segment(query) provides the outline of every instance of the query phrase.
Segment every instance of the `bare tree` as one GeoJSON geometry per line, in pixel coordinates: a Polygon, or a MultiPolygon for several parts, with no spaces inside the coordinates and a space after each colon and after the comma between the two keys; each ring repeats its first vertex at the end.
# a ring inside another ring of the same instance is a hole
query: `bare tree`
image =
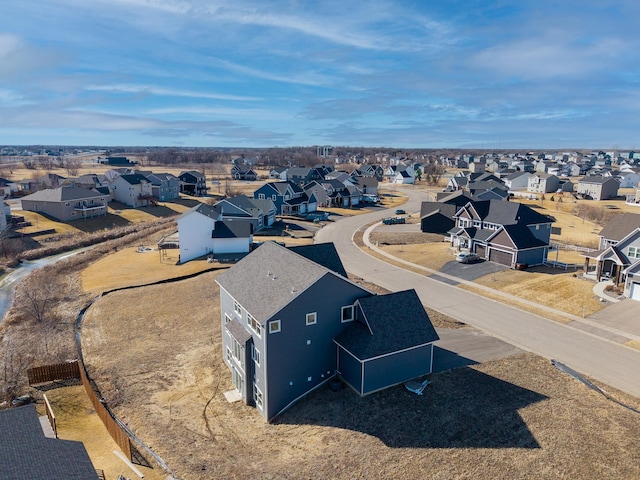
{"type": "Polygon", "coordinates": [[[26,169],[36,169],[36,162],[34,158],[30,157],[23,157],[21,161],[26,169]]]}
{"type": "Polygon", "coordinates": [[[64,167],[66,168],[68,176],[77,176],[81,165],[79,160],[75,159],[66,159],[64,163],[64,167]]]}
{"type": "Polygon", "coordinates": [[[38,269],[26,277],[16,294],[22,297],[18,303],[21,306],[22,312],[40,324],[49,315],[55,299],[55,286],[50,277],[46,269],[38,269]]]}

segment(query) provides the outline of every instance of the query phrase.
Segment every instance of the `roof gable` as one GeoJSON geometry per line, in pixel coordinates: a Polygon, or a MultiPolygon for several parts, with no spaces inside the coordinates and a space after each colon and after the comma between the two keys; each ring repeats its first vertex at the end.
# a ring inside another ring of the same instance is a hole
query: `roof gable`
{"type": "Polygon", "coordinates": [[[412,348],[434,342],[439,338],[414,289],[383,295],[373,295],[358,299],[356,305],[362,316],[361,320],[355,322],[336,338],[336,343],[344,347],[351,353],[361,360],[368,359],[412,348]]]}

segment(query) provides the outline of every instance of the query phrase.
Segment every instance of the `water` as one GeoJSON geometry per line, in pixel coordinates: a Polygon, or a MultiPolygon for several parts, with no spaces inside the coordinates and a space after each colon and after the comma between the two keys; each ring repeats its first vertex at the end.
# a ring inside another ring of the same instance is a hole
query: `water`
{"type": "Polygon", "coordinates": [[[16,285],[27,275],[36,269],[49,265],[70,257],[86,250],[90,247],[80,249],[32,261],[25,261],[12,271],[0,279],[0,323],[7,312],[12,306],[14,293],[16,285]]]}

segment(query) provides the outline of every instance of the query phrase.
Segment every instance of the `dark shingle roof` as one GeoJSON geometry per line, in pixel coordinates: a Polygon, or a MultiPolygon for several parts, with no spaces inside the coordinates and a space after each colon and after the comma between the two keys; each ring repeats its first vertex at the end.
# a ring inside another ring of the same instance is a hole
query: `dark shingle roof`
{"type": "Polygon", "coordinates": [[[215,221],[215,227],[212,233],[212,238],[247,238],[251,236],[252,232],[252,225],[249,220],[239,219],[235,219],[231,220],[215,221]]]}
{"type": "Polygon", "coordinates": [[[364,360],[433,342],[439,339],[437,334],[414,289],[383,295],[375,295],[359,299],[356,302],[365,318],[367,325],[355,320],[335,341],[359,359],[364,360]]]}
{"type": "Polygon", "coordinates": [[[523,249],[548,246],[547,243],[535,237],[529,228],[523,225],[507,225],[503,227],[518,249],[523,249]]]}
{"type": "Polygon", "coordinates": [[[217,220],[222,213],[215,207],[209,206],[210,205],[200,203],[187,211],[180,216],[184,216],[193,211],[197,212],[210,218],[217,220]]]}
{"type": "Polygon", "coordinates": [[[440,213],[448,218],[452,219],[457,211],[458,207],[453,204],[449,204],[438,202],[422,202],[420,214],[420,218],[423,218],[429,215],[436,213],[440,213]]]}
{"type": "Polygon", "coordinates": [[[586,184],[603,184],[611,180],[618,182],[615,178],[607,176],[599,176],[595,175],[597,176],[589,176],[585,177],[579,181],[579,183],[586,184]]]}
{"type": "Polygon", "coordinates": [[[539,213],[526,205],[515,202],[508,202],[500,200],[488,200],[484,201],[478,201],[470,202],[473,207],[483,221],[500,225],[512,225],[516,224],[529,225],[554,222],[553,218],[539,213]]]}
{"type": "Polygon", "coordinates": [[[145,176],[141,174],[137,173],[135,174],[129,174],[121,175],[121,178],[128,182],[129,184],[133,185],[145,183],[149,182],[145,176]]]}
{"type": "Polygon", "coordinates": [[[346,278],[347,277],[347,273],[341,261],[337,251],[333,243],[323,243],[319,244],[305,245],[289,247],[290,250],[316,263],[325,267],[346,278]]]}
{"type": "Polygon", "coordinates": [[[599,236],[610,240],[619,241],[637,228],[640,228],[640,214],[629,213],[615,214],[607,223],[600,232],[599,236]]]}
{"type": "Polygon", "coordinates": [[[98,479],[98,476],[84,446],[81,442],[49,438],[45,438],[34,404],[0,411],[0,478],[7,479],[85,480],[98,479]]]}

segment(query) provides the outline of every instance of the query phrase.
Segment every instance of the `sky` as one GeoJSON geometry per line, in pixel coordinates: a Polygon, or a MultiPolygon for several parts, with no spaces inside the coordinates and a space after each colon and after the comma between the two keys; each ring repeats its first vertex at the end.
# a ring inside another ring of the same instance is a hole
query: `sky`
{"type": "Polygon", "coordinates": [[[397,0],[393,1],[325,0],[0,0],[0,144],[238,147],[274,147],[322,145],[406,148],[535,149],[634,149],[640,145],[640,1],[551,0],[397,0]]]}

